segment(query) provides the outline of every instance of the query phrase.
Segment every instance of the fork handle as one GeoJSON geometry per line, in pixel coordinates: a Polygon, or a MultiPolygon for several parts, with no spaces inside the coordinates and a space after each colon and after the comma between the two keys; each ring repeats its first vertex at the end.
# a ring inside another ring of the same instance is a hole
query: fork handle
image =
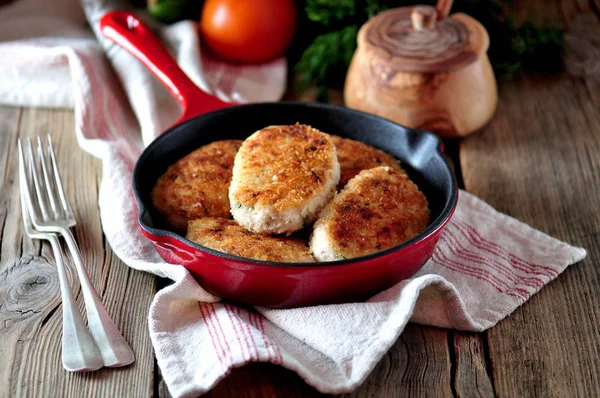
{"type": "Polygon", "coordinates": [[[52,247],[57,265],[61,295],[63,312],[62,358],[63,366],[66,370],[74,372],[83,372],[97,370],[103,366],[103,362],[101,354],[96,345],[93,338],[87,328],[73,296],[69,285],[61,251],[57,236],[49,233],[48,238],[52,247]]]}
{"type": "Polygon", "coordinates": [[[82,261],[78,246],[70,230],[66,228],[60,228],[60,233],[64,238],[70,251],[77,270],[86,307],[89,329],[102,355],[104,366],[111,367],[125,366],[131,364],[134,360],[134,353],[113,322],[107,312],[91,282],[82,261]]]}

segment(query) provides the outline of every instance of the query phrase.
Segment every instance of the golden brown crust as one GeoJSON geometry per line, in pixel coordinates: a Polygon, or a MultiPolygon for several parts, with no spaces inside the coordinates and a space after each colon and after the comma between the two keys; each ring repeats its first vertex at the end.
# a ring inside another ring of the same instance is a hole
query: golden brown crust
{"type": "Polygon", "coordinates": [[[336,148],[337,155],[340,166],[341,174],[338,189],[342,188],[346,185],[348,181],[362,171],[380,166],[388,166],[400,172],[405,173],[396,158],[385,152],[368,145],[361,142],[332,135],[330,136],[336,148]]]}
{"type": "Polygon", "coordinates": [[[269,207],[276,211],[281,211],[308,200],[323,190],[331,176],[333,166],[336,162],[335,148],[329,136],[307,125],[295,124],[297,125],[270,126],[261,130],[244,141],[236,158],[236,174],[233,180],[239,182],[232,194],[232,200],[246,207],[262,208],[269,207]]]}
{"type": "Polygon", "coordinates": [[[185,230],[188,220],[209,216],[230,217],[230,207],[228,195],[228,190],[231,179],[234,158],[243,141],[237,140],[225,140],[214,142],[199,148],[176,162],[159,178],[151,193],[154,206],[165,218],[166,222],[176,229],[185,230]]]}
{"type": "Polygon", "coordinates": [[[326,208],[317,223],[325,222],[328,227],[327,232],[333,250],[345,258],[359,257],[373,253],[401,244],[422,232],[428,226],[430,214],[426,198],[406,175],[387,167],[380,167],[363,171],[348,183],[344,189],[326,208]]]}
{"type": "Polygon", "coordinates": [[[234,221],[215,217],[194,220],[189,222],[186,238],[209,248],[242,257],[265,261],[286,262],[314,262],[314,261],[305,242],[296,238],[255,234],[245,229],[234,221]]]}

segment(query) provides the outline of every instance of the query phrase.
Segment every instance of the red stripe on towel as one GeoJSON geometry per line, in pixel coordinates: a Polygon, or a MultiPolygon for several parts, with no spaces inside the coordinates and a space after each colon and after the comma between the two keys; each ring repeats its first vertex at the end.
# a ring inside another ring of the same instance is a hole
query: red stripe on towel
{"type": "Polygon", "coordinates": [[[250,351],[248,345],[242,343],[241,335],[242,331],[237,329],[240,327],[238,319],[234,315],[232,311],[231,307],[225,304],[224,307],[231,323],[233,329],[242,353],[242,357],[245,365],[250,361],[250,351]]]}
{"type": "Polygon", "coordinates": [[[215,322],[216,326],[218,329],[216,335],[219,340],[222,341],[222,345],[224,352],[224,358],[229,361],[228,367],[233,364],[233,358],[231,349],[228,340],[227,336],[224,332],[218,315],[216,306],[213,304],[209,304],[207,308],[210,308],[210,315],[211,319],[215,322]]]}
{"type": "Polygon", "coordinates": [[[97,138],[111,139],[110,131],[106,123],[107,116],[104,112],[104,106],[100,107],[100,103],[106,102],[106,96],[103,89],[104,85],[98,81],[96,74],[93,67],[91,67],[85,57],[78,54],[78,59],[90,80],[90,91],[88,100],[91,100],[92,110],[92,115],[97,138]]]}
{"type": "Polygon", "coordinates": [[[516,284],[521,284],[532,288],[537,289],[544,285],[544,281],[534,277],[529,277],[521,276],[515,273],[512,268],[507,267],[492,258],[487,258],[483,257],[461,245],[460,238],[456,237],[448,228],[445,232],[445,237],[453,240],[452,245],[450,249],[456,256],[469,261],[483,265],[496,270],[512,282],[516,284]]]}
{"type": "Polygon", "coordinates": [[[122,110],[118,107],[118,102],[113,100],[115,93],[109,92],[106,85],[105,81],[114,81],[106,76],[105,69],[101,67],[95,67],[90,64],[86,56],[76,52],[80,62],[90,80],[90,89],[96,90],[96,95],[90,94],[92,102],[93,114],[95,117],[99,115],[101,116],[96,123],[96,138],[102,138],[110,140],[121,148],[121,155],[127,159],[132,166],[138,154],[123,138],[126,133],[118,115],[122,115],[122,110]],[[112,123],[115,118],[118,122],[118,126],[112,123]]]}
{"type": "Polygon", "coordinates": [[[274,364],[272,354],[269,348],[267,340],[265,336],[261,331],[259,325],[257,315],[254,311],[249,311],[249,317],[251,320],[252,325],[256,328],[258,332],[260,337],[262,338],[264,347],[267,354],[267,361],[269,362],[273,362],[274,364]]]}
{"type": "Polygon", "coordinates": [[[504,281],[496,277],[483,269],[469,266],[455,261],[446,256],[441,250],[435,250],[432,258],[437,263],[447,268],[476,278],[487,282],[495,288],[498,292],[513,296],[523,300],[531,294],[523,289],[513,288],[504,281]]]}
{"type": "Polygon", "coordinates": [[[227,371],[227,368],[221,355],[221,352],[217,345],[215,338],[213,334],[212,328],[204,311],[202,303],[198,303],[199,310],[202,318],[206,326],[215,352],[223,370],[223,371],[227,371]]]}
{"type": "MultiPolygon", "coordinates": [[[[259,356],[258,349],[251,330],[247,323],[246,322],[242,322],[242,328],[245,328],[246,337],[247,335],[252,343],[248,345],[251,347],[254,349],[254,354],[255,358],[252,360],[257,361],[259,360],[259,356]]],[[[241,314],[241,309],[238,307],[236,307],[236,310],[241,320],[243,320],[241,314]]],[[[248,311],[244,310],[246,314],[249,314],[248,311]]]]}
{"type": "Polygon", "coordinates": [[[282,363],[283,365],[283,358],[279,349],[279,347],[271,343],[266,336],[265,330],[264,328],[263,317],[261,314],[257,314],[260,323],[260,327],[263,335],[268,345],[272,347],[275,357],[273,363],[281,365],[282,363]]]}
{"type": "Polygon", "coordinates": [[[535,264],[528,262],[514,254],[510,253],[504,248],[484,238],[468,223],[457,220],[452,220],[452,222],[456,224],[456,226],[466,231],[466,236],[468,236],[473,244],[488,252],[496,255],[502,257],[516,266],[524,267],[529,272],[548,276],[553,278],[559,274],[557,270],[543,265],[535,264]],[[545,270],[545,272],[541,272],[541,270],[545,270]]]}

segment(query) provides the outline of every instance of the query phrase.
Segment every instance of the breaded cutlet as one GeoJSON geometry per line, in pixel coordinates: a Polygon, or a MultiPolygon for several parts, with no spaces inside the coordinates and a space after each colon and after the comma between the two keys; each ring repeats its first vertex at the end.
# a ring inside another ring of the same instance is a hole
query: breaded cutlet
{"type": "Polygon", "coordinates": [[[300,239],[288,237],[256,234],[249,231],[232,220],[212,217],[189,221],[186,238],[203,246],[219,251],[237,256],[259,260],[282,262],[314,262],[306,243],[300,239]]]}
{"type": "Polygon", "coordinates": [[[429,223],[430,213],[427,200],[417,187],[406,175],[386,166],[361,171],[357,176],[350,180],[343,190],[332,200],[322,212],[315,224],[310,240],[311,251],[317,261],[331,261],[347,259],[371,254],[400,244],[421,233],[429,223]]]}
{"type": "Polygon", "coordinates": [[[199,148],[182,158],[172,165],[168,169],[157,181],[151,193],[152,200],[155,208],[161,213],[167,223],[173,228],[179,230],[185,230],[188,220],[209,216],[230,218],[230,209],[228,191],[231,178],[234,158],[242,142],[238,140],[224,140],[214,142],[199,148]]]}
{"type": "Polygon", "coordinates": [[[336,148],[337,157],[340,164],[340,180],[338,185],[338,189],[343,188],[351,178],[357,175],[360,171],[382,166],[387,166],[400,172],[405,173],[396,158],[389,154],[383,151],[361,142],[333,135],[330,136],[336,148]]]}
{"type": "Polygon", "coordinates": [[[301,229],[306,225],[313,222],[320,211],[334,195],[339,181],[339,166],[333,142],[328,135],[306,125],[292,125],[270,126],[256,132],[244,141],[234,161],[232,182],[229,191],[229,198],[232,205],[231,212],[235,220],[246,228],[256,233],[288,234],[301,229]]]}

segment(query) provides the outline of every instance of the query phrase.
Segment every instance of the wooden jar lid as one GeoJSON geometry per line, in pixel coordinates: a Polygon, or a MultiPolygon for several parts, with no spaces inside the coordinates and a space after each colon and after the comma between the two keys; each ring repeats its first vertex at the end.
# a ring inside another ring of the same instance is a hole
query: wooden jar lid
{"type": "Polygon", "coordinates": [[[441,72],[459,68],[474,62],[479,55],[487,51],[489,44],[489,38],[485,29],[479,22],[465,14],[457,13],[445,18],[443,9],[440,14],[433,6],[417,6],[391,9],[376,16],[363,25],[359,33],[358,44],[363,50],[393,66],[398,70],[410,72],[441,72]]]}

